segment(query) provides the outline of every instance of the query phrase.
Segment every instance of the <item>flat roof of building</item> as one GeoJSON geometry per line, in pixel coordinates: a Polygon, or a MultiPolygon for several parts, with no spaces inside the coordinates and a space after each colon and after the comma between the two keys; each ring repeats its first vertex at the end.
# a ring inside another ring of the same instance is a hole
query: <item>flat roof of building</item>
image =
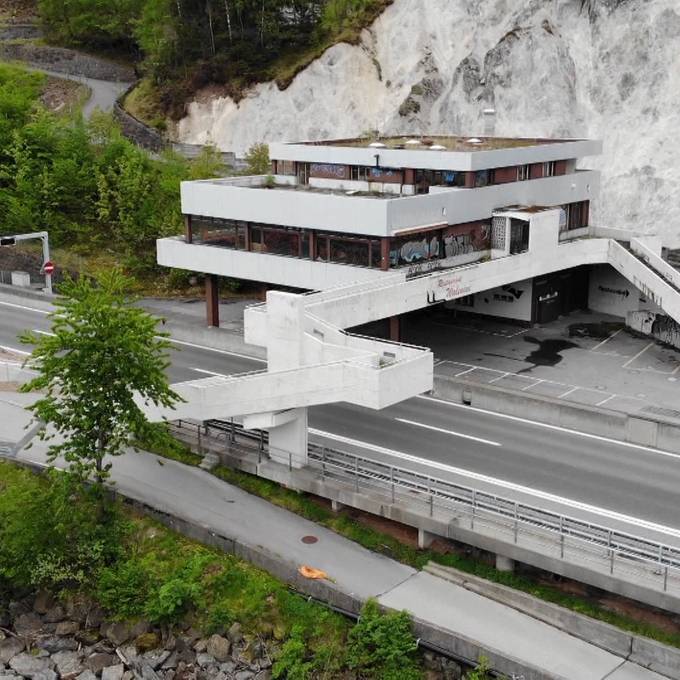
{"type": "Polygon", "coordinates": [[[455,136],[446,135],[400,136],[361,137],[345,139],[326,140],[315,142],[301,142],[306,145],[319,146],[383,148],[394,150],[423,150],[469,152],[494,150],[546,145],[576,140],[571,140],[540,138],[455,136]]]}

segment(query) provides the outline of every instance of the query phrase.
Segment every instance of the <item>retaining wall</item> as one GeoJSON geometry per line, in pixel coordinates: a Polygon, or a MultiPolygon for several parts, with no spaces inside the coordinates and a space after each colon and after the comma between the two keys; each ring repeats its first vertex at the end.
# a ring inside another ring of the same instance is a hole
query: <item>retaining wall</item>
{"type": "Polygon", "coordinates": [[[545,601],[523,592],[450,568],[431,563],[425,570],[471,591],[494,600],[518,610],[570,634],[656,672],[663,674],[674,680],[680,680],[680,650],[628,632],[611,625],[545,601]]]}
{"type": "Polygon", "coordinates": [[[593,406],[581,405],[543,396],[535,396],[517,392],[495,385],[483,385],[457,378],[435,375],[433,395],[442,399],[504,414],[530,419],[535,421],[641,445],[653,447],[668,451],[680,453],[680,422],[670,418],[649,417],[613,411],[593,406]]]}
{"type": "Polygon", "coordinates": [[[101,80],[123,82],[132,82],[135,78],[134,70],[129,67],[104,59],[65,48],[27,43],[6,43],[0,43],[0,60],[9,61],[13,60],[25,62],[47,69],[51,71],[101,80]]]}

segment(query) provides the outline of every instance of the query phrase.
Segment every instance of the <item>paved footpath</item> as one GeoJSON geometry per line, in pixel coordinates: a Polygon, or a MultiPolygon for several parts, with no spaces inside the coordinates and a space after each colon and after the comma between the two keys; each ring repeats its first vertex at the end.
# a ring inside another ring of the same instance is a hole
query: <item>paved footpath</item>
{"type": "MultiPolygon", "coordinates": [[[[528,663],[554,678],[580,680],[661,680],[661,676],[508,607],[429,574],[421,572],[368,550],[322,527],[264,501],[222,481],[207,472],[148,454],[131,451],[114,461],[113,477],[120,492],[159,510],[208,527],[222,535],[259,547],[296,565],[306,564],[326,571],[340,589],[363,598],[374,597],[389,607],[408,610],[415,617],[479,643],[483,647],[528,663]],[[304,544],[301,539],[309,534],[318,537],[318,543],[304,544]]],[[[0,393],[0,434],[9,418],[17,419],[17,408],[8,408],[11,393],[0,393]]],[[[31,448],[20,453],[18,459],[44,464],[46,445],[36,441],[31,448]]]]}

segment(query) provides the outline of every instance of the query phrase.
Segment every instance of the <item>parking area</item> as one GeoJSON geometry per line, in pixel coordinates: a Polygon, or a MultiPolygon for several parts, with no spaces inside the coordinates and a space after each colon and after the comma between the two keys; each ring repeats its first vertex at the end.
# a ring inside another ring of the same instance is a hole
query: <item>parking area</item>
{"type": "Polygon", "coordinates": [[[435,371],[440,374],[511,389],[615,410],[680,417],[680,352],[649,339],[634,336],[624,328],[621,319],[591,312],[580,312],[542,326],[524,327],[512,323],[469,316],[461,317],[442,309],[408,318],[404,330],[404,341],[431,347],[435,354],[435,371]]]}

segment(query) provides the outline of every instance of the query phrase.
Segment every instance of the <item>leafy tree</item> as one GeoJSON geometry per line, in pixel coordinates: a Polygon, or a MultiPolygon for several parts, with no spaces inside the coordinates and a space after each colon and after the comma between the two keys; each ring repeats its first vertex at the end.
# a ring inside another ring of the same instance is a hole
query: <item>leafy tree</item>
{"type": "Polygon", "coordinates": [[[48,425],[40,435],[45,440],[61,439],[49,447],[49,462],[62,455],[68,463],[70,472],[79,480],[92,479],[100,492],[112,466],[104,458],[122,454],[131,435],[143,441],[153,436],[152,429],[134,398],[138,396],[148,403],[171,407],[180,398],[169,388],[165,372],[169,364],[167,334],[159,334],[156,328],[158,320],[133,304],[126,294],[130,283],[116,268],[100,275],[98,283],[82,276],[78,281],[67,281],[60,291],[66,296],[56,302],[57,310],[51,314],[53,335],[37,337],[30,333],[23,336],[21,341],[36,345],[28,361],[40,374],[24,386],[23,390],[46,392],[30,408],[36,417],[48,425]]]}
{"type": "Polygon", "coordinates": [[[253,145],[247,152],[245,158],[247,165],[246,173],[249,175],[261,175],[268,174],[271,170],[269,155],[269,148],[267,144],[263,143],[259,143],[253,145]]]}

